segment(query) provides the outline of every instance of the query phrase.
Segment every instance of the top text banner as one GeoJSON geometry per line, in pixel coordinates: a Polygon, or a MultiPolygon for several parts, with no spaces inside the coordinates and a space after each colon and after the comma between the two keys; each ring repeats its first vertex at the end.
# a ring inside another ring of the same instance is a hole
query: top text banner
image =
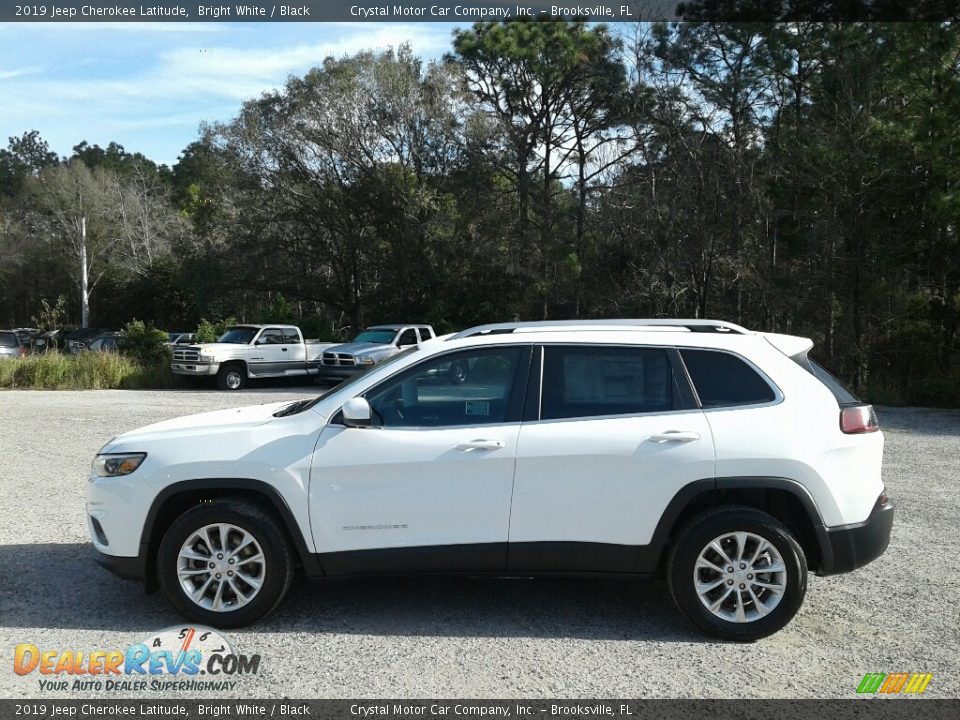
{"type": "Polygon", "coordinates": [[[387,0],[306,0],[287,2],[210,3],[193,0],[154,0],[143,3],[124,0],[40,0],[32,3],[0,1],[0,21],[51,22],[453,22],[501,21],[523,19],[570,20],[611,23],[625,22],[689,20],[726,21],[919,21],[957,20],[959,0],[585,0],[581,2],[558,0],[413,0],[392,3],[387,0]]]}
{"type": "Polygon", "coordinates": [[[525,18],[538,19],[626,22],[679,19],[675,3],[656,0],[627,0],[572,2],[525,0],[473,2],[469,0],[404,0],[400,2],[385,0],[313,0],[285,2],[243,2],[239,3],[153,0],[144,3],[121,0],[38,0],[34,2],[0,3],[0,21],[63,22],[322,22],[385,22],[389,21],[452,22],[501,21],[525,18]]]}

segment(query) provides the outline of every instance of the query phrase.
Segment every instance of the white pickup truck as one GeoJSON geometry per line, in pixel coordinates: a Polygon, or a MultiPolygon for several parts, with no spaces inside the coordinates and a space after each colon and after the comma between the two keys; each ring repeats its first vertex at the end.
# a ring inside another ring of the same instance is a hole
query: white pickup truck
{"type": "Polygon", "coordinates": [[[207,377],[216,376],[219,388],[226,390],[240,390],[246,385],[248,378],[266,378],[317,375],[323,352],[333,344],[311,340],[305,340],[299,328],[291,325],[267,324],[242,324],[230,327],[215,343],[198,344],[176,347],[173,351],[172,372],[178,375],[207,377]]]}

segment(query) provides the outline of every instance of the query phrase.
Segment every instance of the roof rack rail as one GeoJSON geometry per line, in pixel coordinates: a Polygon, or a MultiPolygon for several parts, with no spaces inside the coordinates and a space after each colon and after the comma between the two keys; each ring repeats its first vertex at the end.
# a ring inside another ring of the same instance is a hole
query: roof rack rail
{"type": "Polygon", "coordinates": [[[585,320],[539,321],[485,324],[466,329],[450,336],[448,341],[481,335],[506,334],[524,332],[539,332],[585,330],[640,330],[649,329],[678,330],[693,332],[742,334],[753,334],[750,330],[726,321],[703,319],[619,319],[585,320]]]}

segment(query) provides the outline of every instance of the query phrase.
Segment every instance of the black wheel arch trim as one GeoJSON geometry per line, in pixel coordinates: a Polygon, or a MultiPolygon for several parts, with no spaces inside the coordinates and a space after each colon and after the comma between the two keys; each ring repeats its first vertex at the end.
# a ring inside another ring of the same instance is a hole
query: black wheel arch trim
{"type": "Polygon", "coordinates": [[[799,482],[785,478],[761,476],[738,476],[698,480],[687,484],[678,491],[667,505],[655,529],[649,545],[641,555],[639,570],[649,572],[657,570],[673,534],[678,528],[677,521],[693,500],[706,496],[710,507],[721,505],[721,492],[744,489],[774,489],[788,492],[798,500],[803,508],[814,532],[820,554],[820,566],[833,567],[833,549],[819,510],[808,490],[799,482]]]}
{"type": "Polygon", "coordinates": [[[264,481],[241,478],[212,478],[187,480],[174,483],[162,489],[154,499],[147,514],[141,535],[139,553],[144,571],[144,578],[148,591],[157,590],[156,569],[156,550],[161,538],[153,537],[156,521],[162,507],[171,499],[180,494],[202,491],[224,491],[223,496],[228,496],[231,491],[242,491],[255,492],[266,497],[282,520],[306,575],[311,576],[322,576],[323,572],[315,554],[310,550],[299,526],[286,500],[278,490],[264,481]]]}

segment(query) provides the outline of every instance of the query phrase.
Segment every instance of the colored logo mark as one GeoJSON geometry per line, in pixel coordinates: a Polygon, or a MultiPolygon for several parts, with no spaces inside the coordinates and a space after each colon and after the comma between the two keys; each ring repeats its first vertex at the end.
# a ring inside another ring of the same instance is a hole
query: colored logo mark
{"type": "Polygon", "coordinates": [[[895,673],[866,673],[855,691],[859,694],[922,694],[934,676],[930,673],[918,673],[899,672],[895,673]]]}

